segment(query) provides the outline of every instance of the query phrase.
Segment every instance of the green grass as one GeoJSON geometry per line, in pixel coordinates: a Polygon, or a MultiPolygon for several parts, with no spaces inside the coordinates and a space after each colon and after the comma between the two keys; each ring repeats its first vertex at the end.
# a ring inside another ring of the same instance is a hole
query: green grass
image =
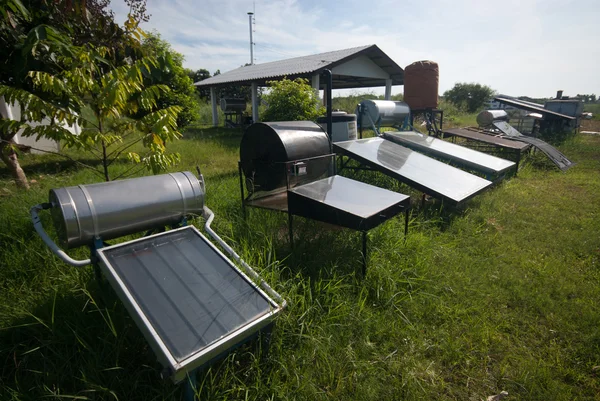
{"type": "MultiPolygon", "coordinates": [[[[450,210],[435,203],[415,208],[405,243],[401,218],[389,221],[369,233],[370,257],[367,277],[360,278],[360,238],[357,232],[331,229],[315,222],[296,219],[296,248],[290,253],[285,215],[252,209],[246,221],[241,216],[237,170],[240,131],[207,129],[197,126],[171,148],[183,156],[178,170],[202,169],[207,182],[207,205],[216,212],[215,228],[290,302],[276,326],[269,353],[260,351],[256,343],[241,348],[198,377],[202,400],[332,400],[480,400],[506,389],[510,400],[600,400],[600,137],[580,135],[562,144],[560,149],[578,164],[566,173],[557,172],[539,156],[527,159],[519,176],[472,200],[463,210],[450,210]]],[[[4,169],[0,170],[0,400],[74,399],[139,400],[181,399],[181,388],[159,378],[160,368],[142,336],[110,288],[97,284],[91,268],[72,268],[58,261],[35,235],[28,216],[29,206],[46,200],[49,188],[93,182],[95,176],[55,157],[26,155],[21,159],[28,176],[37,181],[29,192],[17,192],[4,169]]],[[[358,177],[379,185],[405,190],[387,179],[367,173],[358,177]]],[[[87,257],[85,249],[70,251],[73,256],[87,257]]],[[[125,162],[115,168],[127,169],[125,162]]]]}

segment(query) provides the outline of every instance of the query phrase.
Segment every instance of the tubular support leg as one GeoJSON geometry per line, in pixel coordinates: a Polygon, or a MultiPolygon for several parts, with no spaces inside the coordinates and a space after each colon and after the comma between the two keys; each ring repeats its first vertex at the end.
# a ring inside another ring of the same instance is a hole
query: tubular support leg
{"type": "Polygon", "coordinates": [[[409,210],[408,208],[405,212],[405,223],[404,232],[405,242],[408,234],[409,218],[409,210]]]}
{"type": "Polygon", "coordinates": [[[185,384],[185,393],[184,397],[185,401],[195,401],[196,399],[197,377],[197,371],[195,370],[188,374],[185,384]]]}
{"type": "Polygon", "coordinates": [[[293,229],[293,216],[292,214],[288,212],[288,222],[289,236],[290,246],[292,250],[294,248],[293,229]]]}
{"type": "Polygon", "coordinates": [[[367,262],[367,232],[363,230],[362,235],[362,251],[363,255],[362,272],[364,278],[366,276],[367,262]]]}
{"type": "Polygon", "coordinates": [[[246,219],[245,198],[243,183],[243,175],[241,167],[241,163],[239,160],[238,163],[239,182],[240,186],[241,198],[242,206],[243,218],[246,219]]]}

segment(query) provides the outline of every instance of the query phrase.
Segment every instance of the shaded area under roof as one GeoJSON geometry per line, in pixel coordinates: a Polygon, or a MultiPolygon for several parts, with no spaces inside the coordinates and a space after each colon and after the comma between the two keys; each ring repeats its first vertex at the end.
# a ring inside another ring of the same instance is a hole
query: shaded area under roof
{"type": "MultiPolygon", "coordinates": [[[[286,77],[290,79],[299,78],[310,78],[326,69],[332,69],[353,59],[365,56],[391,77],[392,85],[403,85],[404,71],[394,61],[375,45],[368,45],[359,47],[334,51],[312,55],[276,61],[267,63],[244,66],[209,78],[194,84],[199,87],[206,87],[232,85],[245,86],[255,82],[261,86],[266,86],[266,81],[282,79],[286,77]]],[[[385,86],[385,79],[379,78],[344,75],[338,74],[333,71],[333,88],[337,89],[385,86]]]]}
{"type": "Polygon", "coordinates": [[[548,116],[561,118],[574,121],[575,117],[574,117],[559,113],[546,109],[542,106],[531,102],[505,97],[499,96],[494,99],[501,103],[509,105],[518,108],[534,112],[539,112],[544,116],[548,116]]]}

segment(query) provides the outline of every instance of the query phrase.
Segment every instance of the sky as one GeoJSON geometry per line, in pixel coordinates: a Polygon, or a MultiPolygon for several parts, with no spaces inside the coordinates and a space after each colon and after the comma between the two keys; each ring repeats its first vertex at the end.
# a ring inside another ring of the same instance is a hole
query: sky
{"type": "MultiPolygon", "coordinates": [[[[402,68],[415,61],[431,59],[440,65],[440,95],[458,82],[472,82],[488,85],[499,93],[516,96],[553,97],[560,88],[567,95],[594,93],[600,95],[600,0],[505,0],[501,1],[475,0],[349,0],[341,1],[318,0],[153,0],[148,0],[147,9],[152,18],[141,26],[146,32],[155,30],[185,57],[184,67],[225,72],[250,62],[248,12],[255,10],[254,41],[255,64],[371,44],[376,44],[402,68]]],[[[118,22],[124,23],[128,9],[123,0],[112,0],[111,5],[118,22]]],[[[393,89],[393,94],[403,92],[400,86],[393,89]]],[[[382,87],[371,92],[383,93],[382,87]]],[[[366,89],[357,89],[358,94],[366,89]]]]}

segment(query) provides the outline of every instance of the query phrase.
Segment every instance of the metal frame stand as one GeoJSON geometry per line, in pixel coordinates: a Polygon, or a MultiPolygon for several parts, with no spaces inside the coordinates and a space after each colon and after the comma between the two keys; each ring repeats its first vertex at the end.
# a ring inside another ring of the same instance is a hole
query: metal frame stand
{"type": "Polygon", "coordinates": [[[441,135],[443,128],[443,115],[444,113],[442,109],[432,108],[428,108],[422,109],[411,110],[410,119],[410,125],[414,127],[414,119],[415,115],[423,115],[424,118],[427,125],[427,129],[430,136],[433,132],[433,136],[438,137],[441,135]],[[437,121],[436,117],[438,115],[440,116],[439,121],[439,128],[437,125],[437,121]]]}

